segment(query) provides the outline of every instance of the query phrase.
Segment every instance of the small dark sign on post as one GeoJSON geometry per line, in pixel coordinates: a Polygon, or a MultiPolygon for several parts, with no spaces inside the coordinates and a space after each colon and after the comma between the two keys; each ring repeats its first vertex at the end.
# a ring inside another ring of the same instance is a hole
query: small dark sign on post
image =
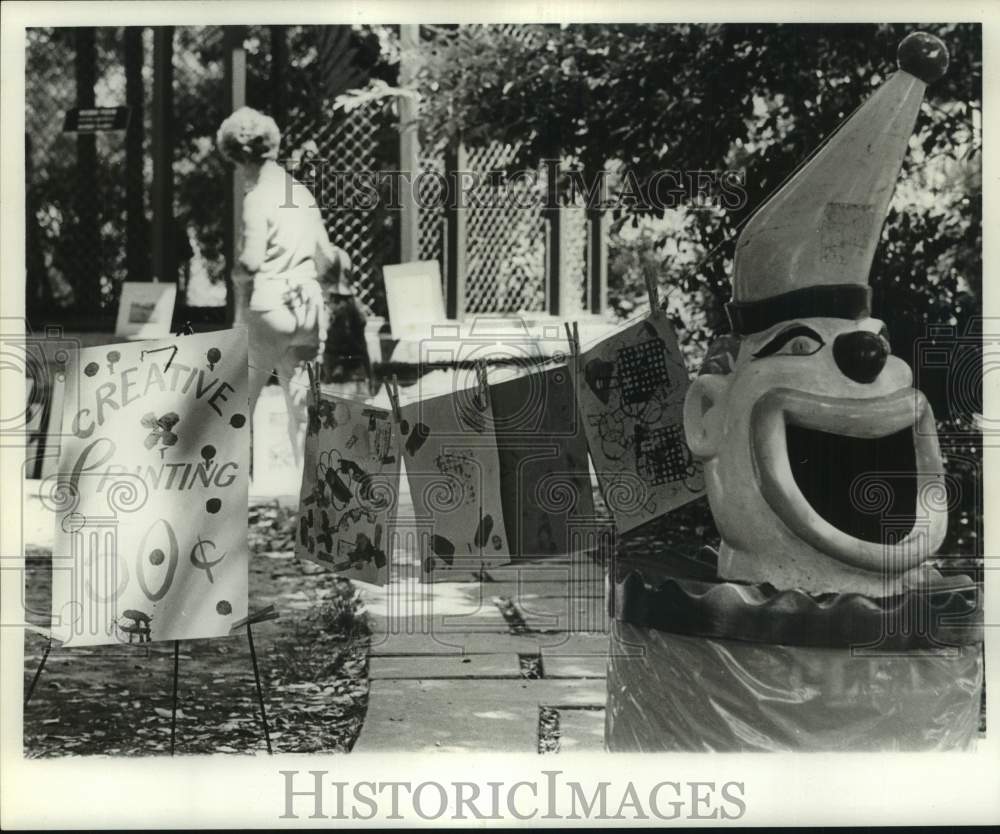
{"type": "Polygon", "coordinates": [[[62,132],[91,133],[125,130],[128,124],[131,109],[125,106],[112,107],[76,108],[67,110],[62,132]]]}

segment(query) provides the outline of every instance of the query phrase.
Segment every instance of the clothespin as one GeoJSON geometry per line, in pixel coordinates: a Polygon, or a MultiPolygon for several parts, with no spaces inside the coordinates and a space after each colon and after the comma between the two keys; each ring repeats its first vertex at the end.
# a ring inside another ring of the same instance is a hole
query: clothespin
{"type": "Polygon", "coordinates": [[[402,422],[401,412],[399,403],[398,380],[396,375],[393,375],[392,379],[386,383],[386,391],[389,398],[394,419],[397,424],[402,422]]]}
{"type": "Polygon", "coordinates": [[[644,279],[649,299],[650,307],[650,317],[654,318],[662,315],[662,310],[660,306],[658,287],[658,282],[656,272],[647,263],[643,268],[644,279]]]}
{"type": "Polygon", "coordinates": [[[488,371],[485,359],[479,359],[476,363],[476,372],[478,383],[478,399],[484,409],[488,401],[488,371]]]}
{"type": "Polygon", "coordinates": [[[571,357],[579,355],[580,347],[579,335],[577,322],[573,321],[571,326],[570,322],[564,322],[571,357]]]}
{"type": "Polygon", "coordinates": [[[308,377],[310,391],[314,403],[318,405],[320,400],[319,371],[316,363],[311,362],[307,362],[306,366],[308,377]]]}

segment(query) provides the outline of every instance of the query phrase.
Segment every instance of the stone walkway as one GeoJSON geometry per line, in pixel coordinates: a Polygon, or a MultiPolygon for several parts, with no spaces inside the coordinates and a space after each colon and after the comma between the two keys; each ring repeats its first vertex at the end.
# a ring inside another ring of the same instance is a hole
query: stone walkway
{"type": "MultiPolygon", "coordinates": [[[[538,752],[603,751],[606,662],[610,634],[606,611],[603,560],[598,554],[607,551],[609,526],[596,519],[582,547],[586,552],[571,559],[549,559],[491,569],[482,575],[450,573],[447,581],[420,583],[417,553],[394,552],[392,581],[384,588],[359,583],[374,621],[369,659],[370,699],[363,730],[353,750],[361,752],[476,751],[538,752]]],[[[256,436],[271,441],[260,445],[269,455],[256,460],[255,471],[268,473],[251,485],[252,500],[278,500],[289,507],[297,504],[300,475],[291,458],[285,430],[286,418],[280,391],[274,386],[266,390],[254,421],[256,436]]],[[[26,541],[51,540],[51,519],[40,513],[26,513],[26,541]]],[[[413,515],[405,474],[401,480],[399,540],[407,537],[406,517],[413,515]]]]}
{"type": "MultiPolygon", "coordinates": [[[[362,586],[375,625],[369,657],[370,696],[367,715],[355,752],[491,751],[495,752],[603,751],[606,662],[609,640],[602,563],[593,554],[489,569],[481,575],[452,573],[447,581],[419,583],[417,558],[394,552],[394,576],[386,587],[362,586]]],[[[404,476],[400,518],[405,518],[409,503],[404,476]]]]}

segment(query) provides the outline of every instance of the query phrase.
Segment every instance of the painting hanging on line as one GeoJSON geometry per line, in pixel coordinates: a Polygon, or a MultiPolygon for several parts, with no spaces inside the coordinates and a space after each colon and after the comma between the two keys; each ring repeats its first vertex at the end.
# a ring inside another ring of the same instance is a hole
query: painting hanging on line
{"type": "Polygon", "coordinates": [[[296,555],[325,566],[351,579],[384,586],[389,576],[388,552],[391,528],[398,505],[400,470],[397,431],[389,411],[360,402],[319,393],[318,399],[310,405],[305,445],[303,476],[296,536],[296,555]]]}
{"type": "Polygon", "coordinates": [[[633,324],[584,351],[571,363],[576,380],[577,402],[602,494],[614,517],[619,533],[624,533],[703,495],[704,488],[701,468],[686,444],[683,425],[683,407],[689,379],[675,334],[666,316],[658,313],[633,324]]]}

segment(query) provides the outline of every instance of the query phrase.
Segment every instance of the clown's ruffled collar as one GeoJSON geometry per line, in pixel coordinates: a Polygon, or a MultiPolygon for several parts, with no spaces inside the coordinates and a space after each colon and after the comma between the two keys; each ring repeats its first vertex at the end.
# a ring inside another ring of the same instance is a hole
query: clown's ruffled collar
{"type": "Polygon", "coordinates": [[[662,547],[649,547],[661,537],[640,527],[619,548],[612,573],[612,591],[608,599],[610,617],[618,621],[667,632],[713,638],[798,646],[853,648],[859,652],[952,651],[957,647],[983,642],[982,585],[966,575],[944,576],[933,566],[914,573],[908,589],[885,597],[853,593],[812,593],[799,589],[779,589],[768,583],[757,584],[722,580],[716,575],[717,555],[707,546],[692,558],[676,553],[664,554],[662,547]]]}

